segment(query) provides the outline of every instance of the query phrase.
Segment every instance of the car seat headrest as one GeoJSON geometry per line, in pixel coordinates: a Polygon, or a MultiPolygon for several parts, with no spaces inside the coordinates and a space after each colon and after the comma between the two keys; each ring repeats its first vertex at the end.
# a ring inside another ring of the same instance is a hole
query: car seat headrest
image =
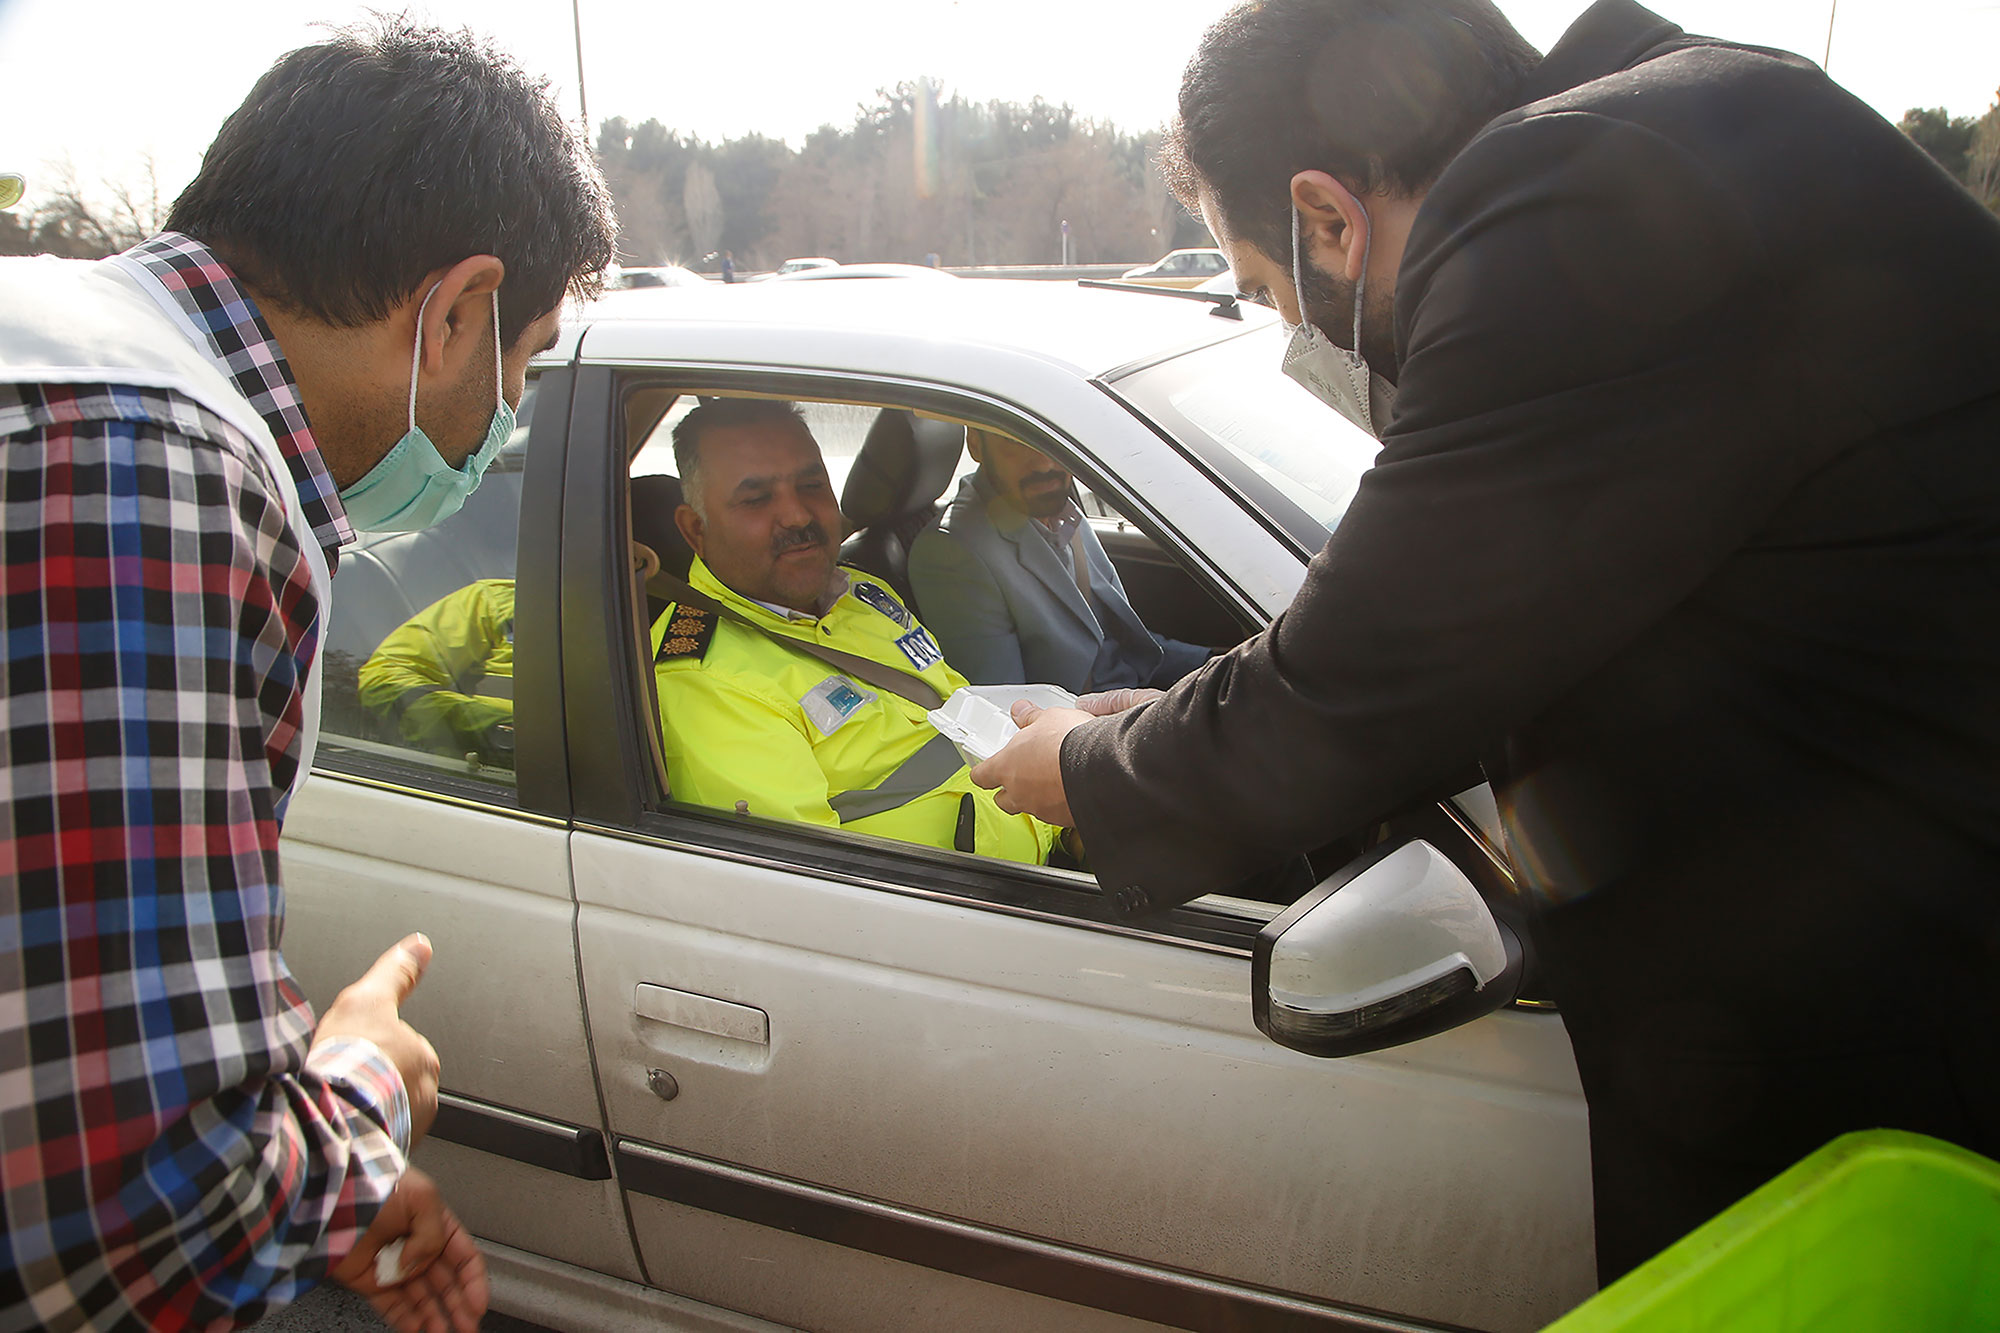
{"type": "Polygon", "coordinates": [[[964,446],[964,426],[917,417],[905,409],[884,408],[878,413],[848,474],[841,498],[841,508],[851,527],[858,530],[921,510],[928,510],[943,493],[957,470],[964,446]]]}

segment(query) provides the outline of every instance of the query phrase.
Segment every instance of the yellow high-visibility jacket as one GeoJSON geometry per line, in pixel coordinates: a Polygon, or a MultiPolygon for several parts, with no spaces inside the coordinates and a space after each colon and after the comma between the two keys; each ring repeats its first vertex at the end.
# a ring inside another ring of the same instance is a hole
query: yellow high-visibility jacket
{"type": "Polygon", "coordinates": [[[402,735],[414,744],[439,753],[477,753],[488,760],[511,759],[513,718],[512,677],[515,583],[511,579],[477,580],[435,602],[387,636],[359,671],[359,695],[364,706],[396,722],[402,735]]]}
{"type": "Polygon", "coordinates": [[[1026,815],[1002,813],[990,791],[974,787],[953,744],[936,732],[919,704],[842,674],[834,665],[784,642],[811,640],[920,677],[945,697],[968,682],[944,661],[935,641],[886,585],[859,571],[847,570],[849,589],[818,619],[788,619],[728,589],[697,558],[687,578],[691,586],[761,627],[761,631],[695,608],[670,607],[653,626],[656,680],[671,793],[679,800],[772,818],[841,827],[936,847],[964,850],[1025,863],[1043,863],[1061,830],[1026,815]]]}

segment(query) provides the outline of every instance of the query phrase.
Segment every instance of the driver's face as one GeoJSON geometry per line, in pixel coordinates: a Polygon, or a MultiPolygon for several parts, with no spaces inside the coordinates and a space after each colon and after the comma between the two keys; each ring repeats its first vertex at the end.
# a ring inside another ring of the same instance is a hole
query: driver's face
{"type": "Polygon", "coordinates": [[[677,514],[684,536],[720,582],[748,598],[816,615],[835,569],[843,522],[817,443],[802,425],[784,422],[763,422],[707,430],[700,441],[701,515],[687,505],[677,514]]]}

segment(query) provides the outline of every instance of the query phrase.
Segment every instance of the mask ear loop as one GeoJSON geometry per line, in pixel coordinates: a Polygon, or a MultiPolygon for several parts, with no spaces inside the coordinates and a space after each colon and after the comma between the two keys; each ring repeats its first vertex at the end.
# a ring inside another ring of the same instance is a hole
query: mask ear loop
{"type": "Polygon", "coordinates": [[[497,288],[492,292],[493,322],[495,337],[496,395],[496,411],[505,407],[503,389],[503,372],[500,317],[497,288]]]}
{"type": "MultiPolygon", "coordinates": [[[[1362,217],[1370,223],[1363,244],[1363,271],[1356,285],[1351,349],[1347,349],[1350,356],[1358,362],[1362,359],[1360,343],[1368,260],[1372,244],[1372,223],[1362,206],[1362,217]]],[[[1305,306],[1306,294],[1304,289],[1301,238],[1301,214],[1295,204],[1291,210],[1292,259],[1295,296],[1298,303],[1301,325],[1310,323],[1305,306]]]]}
{"type": "Polygon", "coordinates": [[[1309,323],[1305,306],[1306,297],[1302,279],[1301,244],[1301,218],[1299,210],[1295,203],[1291,210],[1292,274],[1294,281],[1295,299],[1300,317],[1299,325],[1309,323]]]}
{"type": "Polygon", "coordinates": [[[1361,344],[1362,317],[1369,256],[1372,245],[1372,220],[1368,218],[1365,208],[1356,201],[1357,207],[1361,209],[1363,219],[1367,226],[1367,235],[1363,238],[1362,271],[1356,285],[1352,340],[1352,354],[1357,364],[1363,360],[1361,344]]]}
{"type": "Polygon", "coordinates": [[[420,304],[412,361],[412,369],[408,401],[408,431],[415,431],[414,410],[417,394],[417,386],[421,357],[423,321],[428,302],[441,286],[441,282],[433,285],[420,304]]]}

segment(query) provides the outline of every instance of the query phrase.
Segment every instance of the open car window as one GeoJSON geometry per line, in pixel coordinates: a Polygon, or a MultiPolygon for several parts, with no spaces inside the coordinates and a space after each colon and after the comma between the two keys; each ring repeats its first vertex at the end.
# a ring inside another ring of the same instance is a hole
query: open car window
{"type": "MultiPolygon", "coordinates": [[[[742,386],[679,382],[673,406],[642,432],[627,418],[627,506],[633,539],[659,558],[670,576],[634,592],[632,622],[651,697],[634,703],[635,723],[655,752],[664,789],[656,806],[661,812],[787,829],[806,856],[832,836],[909,854],[914,882],[927,878],[940,859],[958,858],[1015,876],[1045,877],[1065,886],[1079,914],[1095,917],[1096,882],[1067,855],[1024,855],[1018,835],[994,835],[997,811],[972,810],[948,828],[863,817],[831,820],[809,791],[819,781],[838,815],[856,789],[893,787],[902,765],[852,753],[872,736],[860,722],[870,709],[909,708],[861,677],[828,687],[841,671],[797,652],[794,667],[761,671],[769,653],[739,649],[722,661],[712,621],[669,611],[676,582],[689,576],[691,556],[670,512],[681,500],[672,447],[672,430],[704,401],[743,394],[742,386]],[[815,753],[832,758],[812,772],[815,753]],[[696,684],[698,673],[720,681],[696,684]]],[[[933,525],[977,466],[960,443],[966,425],[1006,432],[1055,454],[1065,446],[1053,433],[1029,421],[994,422],[989,410],[960,419],[938,402],[901,400],[878,387],[856,386],[850,399],[791,399],[818,443],[839,495],[872,441],[899,431],[938,442],[926,465],[927,485],[893,512],[848,533],[841,564],[894,595],[893,604],[871,589],[865,600],[892,616],[907,609],[915,633],[933,620],[909,588],[907,565],[882,559],[884,544],[868,540],[894,528],[888,550],[906,555],[910,538],[933,525]]],[[[1084,460],[1064,457],[1077,473],[1086,516],[1138,614],[1164,634],[1219,647],[1240,640],[1246,629],[1141,529],[1088,492],[1084,460]]],[[[928,787],[949,786],[952,809],[992,799],[941,772],[918,775],[928,787]]],[[[1238,913],[1222,903],[1215,911],[1250,923],[1264,915],[1262,905],[1238,913]]],[[[646,385],[636,376],[619,390],[628,398],[646,385]]]]}

